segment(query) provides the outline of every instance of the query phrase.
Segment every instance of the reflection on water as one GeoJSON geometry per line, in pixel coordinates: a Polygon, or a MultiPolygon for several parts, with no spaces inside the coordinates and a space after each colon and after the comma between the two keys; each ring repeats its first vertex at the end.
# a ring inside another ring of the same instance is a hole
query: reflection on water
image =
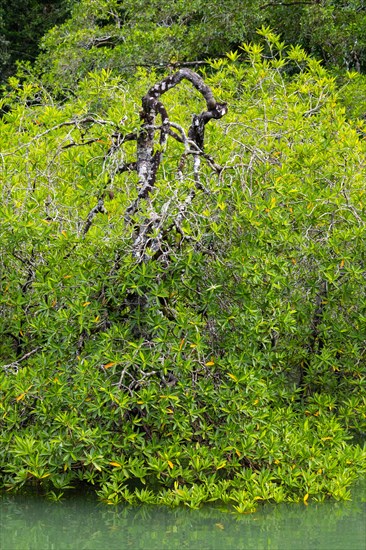
{"type": "Polygon", "coordinates": [[[90,496],[80,495],[67,499],[60,503],[51,503],[38,496],[16,496],[2,495],[0,502],[0,517],[1,521],[0,550],[109,550],[138,549],[242,550],[366,550],[366,482],[357,486],[353,493],[353,502],[300,505],[264,505],[254,514],[243,516],[233,515],[208,506],[200,510],[178,509],[144,506],[136,507],[126,506],[112,507],[98,502],[90,496]]]}

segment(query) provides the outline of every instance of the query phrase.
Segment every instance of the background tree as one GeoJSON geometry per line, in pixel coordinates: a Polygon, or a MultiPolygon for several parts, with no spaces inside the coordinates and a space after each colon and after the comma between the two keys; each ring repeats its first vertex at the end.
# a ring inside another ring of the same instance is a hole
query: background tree
{"type": "Polygon", "coordinates": [[[0,58],[1,80],[5,80],[7,76],[13,73],[15,69],[15,62],[23,60],[34,62],[39,52],[39,42],[42,36],[52,27],[63,22],[69,13],[73,0],[0,0],[0,58]]]}
{"type": "Polygon", "coordinates": [[[269,25],[289,44],[299,44],[308,52],[319,58],[327,65],[359,71],[364,71],[366,55],[366,9],[362,0],[341,1],[337,0],[317,0],[306,2],[265,2],[261,0],[252,0],[245,2],[237,0],[193,0],[189,3],[179,0],[159,1],[126,0],[122,3],[117,0],[98,0],[91,2],[83,0],[74,5],[71,17],[62,25],[53,29],[42,41],[43,54],[37,63],[46,83],[53,87],[73,88],[76,82],[90,71],[105,68],[116,68],[119,73],[130,74],[138,65],[163,66],[221,56],[227,51],[237,48],[244,41],[254,40],[256,29],[263,24],[269,25]]]}

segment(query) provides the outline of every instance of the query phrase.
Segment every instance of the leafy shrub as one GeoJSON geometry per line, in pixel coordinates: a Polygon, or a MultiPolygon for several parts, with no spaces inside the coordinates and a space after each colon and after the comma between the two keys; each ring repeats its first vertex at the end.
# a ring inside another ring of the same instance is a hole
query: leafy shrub
{"type": "MultiPolygon", "coordinates": [[[[261,501],[299,501],[349,498],[348,486],[365,471],[365,455],[359,443],[365,435],[365,207],[365,143],[338,103],[334,79],[299,47],[286,50],[275,34],[262,30],[268,44],[265,56],[261,46],[244,44],[242,50],[214,63],[203,77],[217,99],[230,105],[225,118],[207,124],[204,155],[187,150],[182,142],[169,138],[164,153],[153,191],[127,221],[126,212],[137,196],[138,175],[125,167],[136,160],[136,145],[122,136],[142,136],[137,104],[157,77],[153,72],[140,71],[136,81],[128,83],[106,71],[93,73],[80,83],[76,97],[59,106],[41,86],[10,81],[12,89],[3,100],[9,110],[1,119],[2,182],[1,231],[1,426],[0,464],[3,488],[14,490],[33,482],[56,494],[80,481],[92,484],[106,502],[149,502],[196,507],[211,500],[231,503],[237,512],[249,512],[261,501]],[[149,234],[144,261],[135,257],[136,232],[148,227],[151,218],[160,222],[149,234]],[[148,242],[159,242],[158,254],[149,249],[148,242]],[[291,66],[291,80],[284,75],[291,66]]],[[[177,133],[188,127],[191,115],[202,110],[202,100],[187,82],[164,94],[164,104],[177,133]]]]}

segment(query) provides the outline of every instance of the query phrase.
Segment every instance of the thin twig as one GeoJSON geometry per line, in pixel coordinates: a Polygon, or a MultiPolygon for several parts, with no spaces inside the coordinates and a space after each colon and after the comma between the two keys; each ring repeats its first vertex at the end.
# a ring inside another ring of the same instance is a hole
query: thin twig
{"type": "Polygon", "coordinates": [[[2,365],[0,368],[4,369],[6,371],[13,370],[15,375],[18,371],[18,368],[19,364],[41,349],[41,347],[37,347],[31,351],[22,356],[22,357],[11,363],[6,365],[2,365]]]}

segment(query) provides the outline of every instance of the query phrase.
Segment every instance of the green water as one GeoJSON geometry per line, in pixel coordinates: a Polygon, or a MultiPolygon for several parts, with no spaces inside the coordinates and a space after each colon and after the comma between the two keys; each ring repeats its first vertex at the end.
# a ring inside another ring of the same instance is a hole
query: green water
{"type": "Polygon", "coordinates": [[[352,502],[299,505],[267,505],[260,507],[256,513],[244,516],[233,515],[208,506],[200,510],[178,509],[145,506],[135,507],[125,506],[113,507],[102,504],[90,497],[80,495],[71,497],[59,503],[51,503],[38,496],[2,496],[0,502],[0,517],[1,521],[0,550],[61,550],[65,549],[82,550],[144,549],[239,550],[366,550],[366,483],[361,483],[354,489],[352,502]]]}

